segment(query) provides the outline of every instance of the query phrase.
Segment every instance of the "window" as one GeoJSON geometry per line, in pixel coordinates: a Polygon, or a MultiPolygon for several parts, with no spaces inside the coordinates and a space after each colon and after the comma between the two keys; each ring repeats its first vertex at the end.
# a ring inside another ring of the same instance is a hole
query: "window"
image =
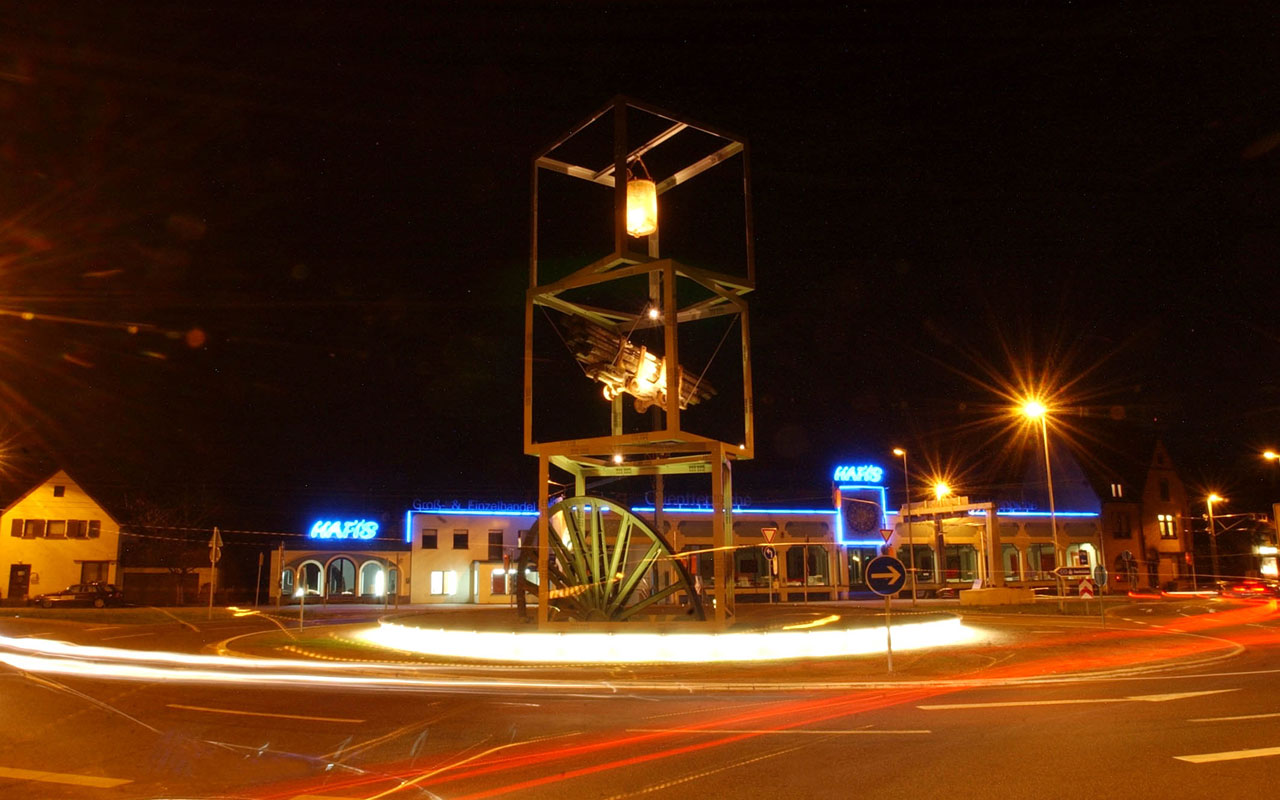
{"type": "Polygon", "coordinates": [[[1122,484],[1116,483],[1111,483],[1111,496],[1116,499],[1123,498],[1123,489],[1122,484]]]}
{"type": "Polygon", "coordinates": [[[1162,501],[1170,501],[1170,486],[1167,479],[1160,479],[1159,484],[1159,496],[1162,501]]]}
{"type": "Polygon", "coordinates": [[[430,593],[433,595],[451,595],[457,592],[457,573],[454,571],[432,571],[430,574],[430,593]]]}
{"type": "Polygon", "coordinates": [[[507,595],[507,577],[506,573],[503,569],[500,568],[491,570],[491,580],[490,593],[493,595],[507,595]]]}
{"type": "Polygon", "coordinates": [[[49,520],[46,524],[46,538],[57,538],[59,539],[67,538],[67,521],[63,520],[49,520]]]}
{"type": "Polygon", "coordinates": [[[455,529],[453,533],[453,549],[458,550],[464,550],[469,549],[469,531],[462,529],[455,529]]]}
{"type": "Polygon", "coordinates": [[[798,585],[821,586],[829,585],[829,559],[825,547],[818,545],[789,545],[786,551],[786,580],[789,585],[798,585]]]}
{"type": "Polygon", "coordinates": [[[88,538],[99,538],[100,534],[101,522],[100,520],[90,520],[88,523],[88,538]]]}
{"type": "Polygon", "coordinates": [[[107,582],[109,575],[109,561],[87,561],[82,563],[81,576],[81,581],[85,583],[98,581],[103,582],[107,582]]]}
{"type": "Polygon", "coordinates": [[[503,531],[488,531],[488,561],[502,561],[504,553],[503,531]]]}
{"type": "Polygon", "coordinates": [[[281,574],[281,590],[283,595],[292,597],[294,589],[294,572],[290,569],[284,569],[281,574]]]}
{"type": "Polygon", "coordinates": [[[45,520],[24,520],[23,538],[38,538],[44,535],[45,520]]]}
{"type": "Polygon", "coordinates": [[[357,591],[355,563],[346,557],[340,557],[331,562],[328,568],[328,577],[327,596],[352,595],[357,591]]]}
{"type": "Polygon", "coordinates": [[[1158,514],[1157,519],[1159,527],[1161,539],[1177,539],[1178,537],[1175,517],[1170,514],[1158,514]]]}
{"type": "Polygon", "coordinates": [[[1119,512],[1112,513],[1112,532],[1113,538],[1124,539],[1132,538],[1131,520],[1127,513],[1119,512]]]}
{"type": "Polygon", "coordinates": [[[1056,567],[1056,555],[1053,543],[1033,543],[1028,545],[1027,554],[1027,562],[1029,570],[1028,578],[1034,580],[1048,580],[1054,577],[1053,572],[1056,567]]]}
{"type": "Polygon", "coordinates": [[[87,531],[87,521],[83,520],[68,520],[66,534],[68,538],[75,538],[82,539],[86,537],[87,531]]]}
{"type": "Polygon", "coordinates": [[[24,521],[20,519],[13,519],[11,525],[11,535],[14,537],[22,537],[24,532],[24,521]]]}
{"type": "Polygon", "coordinates": [[[65,485],[53,485],[53,497],[64,497],[65,493],[65,485]]]}
{"type": "Polygon", "coordinates": [[[438,545],[438,529],[423,529],[421,533],[421,549],[437,549],[438,545]]]}

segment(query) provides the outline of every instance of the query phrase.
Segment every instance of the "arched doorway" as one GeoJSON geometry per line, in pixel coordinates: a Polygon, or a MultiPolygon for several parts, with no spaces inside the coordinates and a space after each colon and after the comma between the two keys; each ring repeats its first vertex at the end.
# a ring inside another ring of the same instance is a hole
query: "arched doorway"
{"type": "Polygon", "coordinates": [[[357,585],[357,574],[354,562],[346,556],[340,556],[330,561],[327,571],[326,592],[326,597],[330,599],[356,599],[357,585]]]}

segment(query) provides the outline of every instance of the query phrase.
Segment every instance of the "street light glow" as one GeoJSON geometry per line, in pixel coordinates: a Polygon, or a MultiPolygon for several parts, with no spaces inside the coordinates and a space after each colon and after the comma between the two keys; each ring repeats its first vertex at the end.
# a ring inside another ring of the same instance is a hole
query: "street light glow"
{"type": "Polygon", "coordinates": [[[901,448],[894,448],[892,451],[893,455],[900,457],[906,455],[906,451],[901,448]]]}
{"type": "Polygon", "coordinates": [[[1225,498],[1222,497],[1216,493],[1210,493],[1207,498],[1207,502],[1211,504],[1218,502],[1224,502],[1225,498]]]}
{"type": "Polygon", "coordinates": [[[1273,460],[1280,459],[1280,454],[1277,454],[1277,452],[1271,450],[1267,450],[1262,454],[1265,459],[1269,460],[1273,460]]]}
{"type": "Polygon", "coordinates": [[[939,481],[934,484],[933,489],[936,499],[941,500],[942,498],[951,494],[951,488],[944,482],[939,481]]]}
{"type": "Polygon", "coordinates": [[[1024,402],[1021,407],[1022,414],[1028,418],[1033,419],[1040,419],[1045,416],[1048,410],[1046,406],[1040,401],[1036,399],[1031,399],[1024,402]]]}

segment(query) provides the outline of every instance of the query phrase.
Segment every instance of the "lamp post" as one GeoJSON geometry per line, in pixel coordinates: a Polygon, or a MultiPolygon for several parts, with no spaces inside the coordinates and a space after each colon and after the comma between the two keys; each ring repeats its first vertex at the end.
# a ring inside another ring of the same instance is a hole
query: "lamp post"
{"type": "Polygon", "coordinates": [[[1225,498],[1211,492],[1206,498],[1207,514],[1210,539],[1211,557],[1211,565],[1214,581],[1219,580],[1219,560],[1215,526],[1213,505],[1217,502],[1225,502],[1225,498]]]}
{"type": "Polygon", "coordinates": [[[907,461],[907,451],[902,448],[894,448],[892,452],[897,456],[901,457],[903,466],[904,497],[905,509],[905,524],[907,532],[909,563],[909,568],[911,576],[911,588],[912,606],[917,606],[917,577],[915,561],[915,555],[910,517],[911,509],[909,482],[909,475],[907,461]]]}
{"type": "MultiPolygon", "coordinates": [[[[941,587],[945,587],[946,578],[945,537],[940,511],[935,511],[934,518],[935,525],[936,567],[935,581],[941,587]]],[[[938,481],[933,484],[933,492],[938,503],[952,492],[946,482],[938,481]]]]}
{"type": "MultiPolygon", "coordinates": [[[[1043,403],[1035,399],[1029,399],[1021,407],[1021,413],[1029,420],[1038,421],[1042,438],[1045,463],[1051,526],[1051,531],[1055,548],[1055,560],[1056,566],[1064,566],[1066,559],[1066,547],[1061,546],[1056,521],[1056,511],[1051,470],[1049,445],[1047,433],[1047,425],[1046,418],[1049,410],[1043,403]]],[[[1058,579],[1060,598],[1063,592],[1063,580],[1059,574],[1058,579]]]]}

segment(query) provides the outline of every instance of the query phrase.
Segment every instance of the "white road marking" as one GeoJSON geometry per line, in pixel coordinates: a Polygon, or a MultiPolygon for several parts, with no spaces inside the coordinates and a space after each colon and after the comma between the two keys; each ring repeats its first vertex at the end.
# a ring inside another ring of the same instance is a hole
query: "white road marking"
{"type": "Polygon", "coordinates": [[[110,625],[108,626],[101,626],[90,628],[85,629],[86,631],[93,632],[107,630],[112,630],[117,629],[122,626],[116,625],[110,625]]]}
{"type": "Polygon", "coordinates": [[[939,710],[993,708],[1081,704],[1115,703],[1140,701],[1149,702],[1158,702],[1237,691],[1237,689],[1218,690],[1163,694],[1132,696],[1117,698],[1071,699],[977,703],[918,705],[917,708],[925,710],[939,710]]]}
{"type": "Polygon", "coordinates": [[[213,708],[178,704],[167,704],[167,707],[174,709],[233,715],[262,717],[325,722],[360,724],[366,721],[361,719],[300,715],[213,708]]]}
{"type": "Polygon", "coordinates": [[[147,632],[143,633],[129,634],[110,637],[103,637],[100,641],[109,641],[133,638],[148,637],[156,635],[154,632],[147,632]]]}
{"type": "Polygon", "coordinates": [[[786,729],[777,730],[769,729],[696,729],[682,728],[668,729],[639,728],[626,730],[630,732],[682,733],[693,734],[697,733],[716,734],[741,734],[798,735],[907,735],[930,734],[932,730],[886,730],[868,729],[836,730],[786,729]]]}
{"type": "Polygon", "coordinates": [[[1280,712],[1275,713],[1267,713],[1247,715],[1209,718],[1197,718],[1187,720],[1190,722],[1208,722],[1231,721],[1258,719],[1263,719],[1280,717],[1280,712]]]}
{"type": "Polygon", "coordinates": [[[1182,756],[1174,756],[1175,759],[1193,763],[1208,763],[1222,761],[1247,759],[1252,758],[1274,756],[1280,756],[1280,747],[1264,748],[1182,756]]]}
{"type": "Polygon", "coordinates": [[[22,634],[12,637],[17,639],[28,638],[35,638],[53,635],[53,632],[41,632],[37,633],[22,634]]]}
{"type": "Polygon", "coordinates": [[[99,788],[113,788],[133,782],[131,779],[125,779],[24,769],[0,767],[0,778],[84,786],[99,788]]]}

